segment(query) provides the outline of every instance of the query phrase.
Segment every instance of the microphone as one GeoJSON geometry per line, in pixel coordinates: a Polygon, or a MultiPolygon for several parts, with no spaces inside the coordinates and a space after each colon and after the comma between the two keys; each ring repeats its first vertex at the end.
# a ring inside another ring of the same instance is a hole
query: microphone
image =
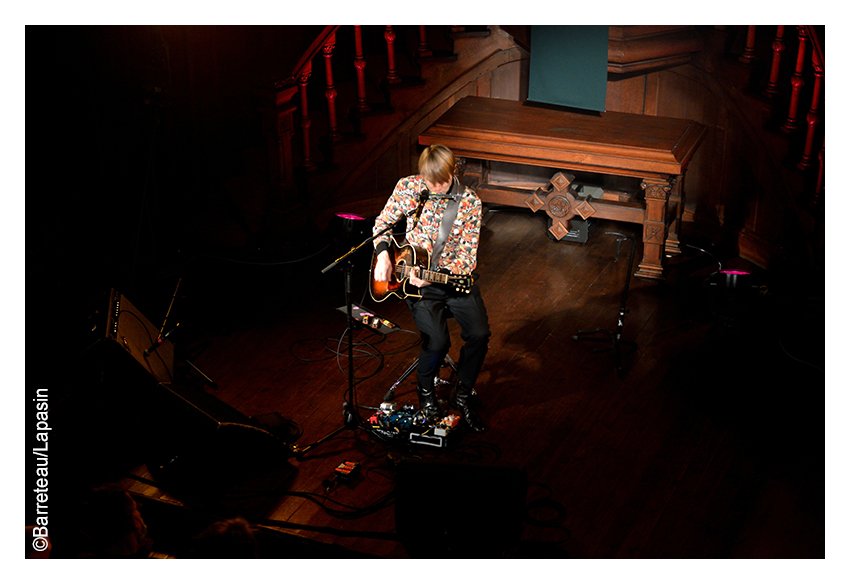
{"type": "Polygon", "coordinates": [[[414,217],[414,221],[418,221],[425,203],[432,195],[427,187],[419,192],[419,201],[417,207],[406,214],[407,218],[414,217]]]}
{"type": "Polygon", "coordinates": [[[429,193],[426,188],[427,198],[446,199],[458,200],[464,191],[457,178],[458,177],[452,177],[452,185],[446,193],[429,193]]]}
{"type": "Polygon", "coordinates": [[[164,341],[166,339],[179,327],[179,322],[175,327],[157,339],[151,347],[144,351],[144,356],[147,357],[151,355],[164,341]]]}

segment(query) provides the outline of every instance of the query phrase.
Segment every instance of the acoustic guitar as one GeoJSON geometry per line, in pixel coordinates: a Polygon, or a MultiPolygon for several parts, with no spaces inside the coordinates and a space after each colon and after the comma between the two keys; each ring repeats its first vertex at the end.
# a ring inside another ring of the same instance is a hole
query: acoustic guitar
{"type": "Polygon", "coordinates": [[[451,286],[455,291],[462,293],[469,293],[475,281],[470,275],[460,276],[434,271],[427,269],[430,264],[430,254],[422,248],[411,244],[399,245],[393,239],[388,250],[392,264],[395,266],[389,282],[378,282],[374,276],[378,254],[374,252],[370,272],[370,292],[373,299],[380,302],[394,295],[400,299],[411,297],[420,297],[419,288],[409,283],[409,278],[414,268],[419,268],[419,278],[428,282],[447,285],[451,286]]]}

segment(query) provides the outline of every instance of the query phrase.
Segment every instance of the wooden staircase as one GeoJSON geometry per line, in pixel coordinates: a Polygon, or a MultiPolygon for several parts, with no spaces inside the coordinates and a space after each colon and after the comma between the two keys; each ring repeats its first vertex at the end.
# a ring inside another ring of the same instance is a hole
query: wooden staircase
{"type": "MultiPolygon", "coordinates": [[[[296,78],[260,93],[269,106],[274,101],[276,107],[266,107],[267,128],[286,127],[292,178],[287,177],[287,169],[275,171],[266,219],[273,223],[278,219],[291,222],[293,218],[315,220],[322,229],[339,209],[364,214],[376,214],[399,176],[415,172],[417,135],[458,99],[469,94],[489,94],[488,76],[507,64],[517,64],[527,58],[527,52],[499,27],[428,27],[424,29],[428,40],[422,41],[420,27],[393,27],[395,55],[394,66],[390,66],[386,47],[381,54],[374,37],[388,34],[384,27],[362,27],[365,85],[359,88],[355,68],[347,65],[355,62],[353,29],[336,26],[333,65],[333,105],[327,98],[328,85],[322,74],[325,68],[323,52],[317,47],[311,62],[311,82],[304,88],[296,88],[296,78]],[[296,102],[305,91],[309,138],[302,141],[293,130],[300,124],[303,131],[306,110],[295,111],[286,97],[296,102]],[[331,129],[335,105],[338,127],[335,136],[331,129]],[[363,109],[357,98],[365,92],[368,109],[363,109]],[[313,163],[304,165],[305,158],[313,163]]],[[[285,142],[283,138],[270,140],[270,155],[281,158],[277,145],[285,142]]]]}
{"type": "Polygon", "coordinates": [[[765,268],[783,262],[805,269],[812,282],[810,290],[823,292],[825,232],[825,113],[822,87],[824,78],[824,27],[804,26],[742,26],[729,31],[726,47],[713,74],[739,119],[743,121],[742,131],[749,135],[749,144],[760,150],[764,167],[751,172],[770,176],[770,183],[756,183],[759,193],[737,234],[739,255],[765,268]]]}

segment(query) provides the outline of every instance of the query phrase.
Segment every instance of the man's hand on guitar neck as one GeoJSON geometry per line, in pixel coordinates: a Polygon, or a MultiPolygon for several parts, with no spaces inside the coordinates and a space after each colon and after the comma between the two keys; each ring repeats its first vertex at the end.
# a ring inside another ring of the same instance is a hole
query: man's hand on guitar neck
{"type": "Polygon", "coordinates": [[[420,269],[419,267],[415,267],[410,271],[409,281],[412,285],[420,288],[422,287],[431,285],[430,281],[421,280],[419,277],[420,269]]]}

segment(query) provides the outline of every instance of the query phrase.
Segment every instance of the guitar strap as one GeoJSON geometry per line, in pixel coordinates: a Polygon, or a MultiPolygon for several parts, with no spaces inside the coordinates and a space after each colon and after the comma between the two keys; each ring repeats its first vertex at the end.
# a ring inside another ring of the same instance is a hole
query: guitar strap
{"type": "Polygon", "coordinates": [[[436,272],[441,255],[457,214],[460,198],[464,191],[457,178],[454,176],[454,183],[441,222],[440,230],[431,255],[431,264],[430,269],[436,272]]]}

